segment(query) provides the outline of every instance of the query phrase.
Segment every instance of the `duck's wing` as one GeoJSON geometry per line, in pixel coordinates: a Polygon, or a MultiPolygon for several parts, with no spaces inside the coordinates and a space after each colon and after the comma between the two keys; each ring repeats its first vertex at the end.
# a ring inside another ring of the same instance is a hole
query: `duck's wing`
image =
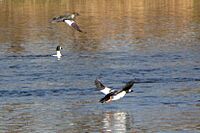
{"type": "Polygon", "coordinates": [[[115,94],[117,93],[117,91],[113,91],[109,93],[105,96],[98,101],[102,103],[110,102],[115,94]]]}
{"type": "Polygon", "coordinates": [[[135,82],[136,81],[132,80],[128,82],[127,82],[125,86],[120,90],[123,91],[129,92],[129,91],[135,82]]]}
{"type": "Polygon", "coordinates": [[[52,23],[64,22],[64,20],[66,20],[68,16],[64,15],[60,15],[62,16],[57,16],[51,19],[53,20],[49,21],[52,23]]]}
{"type": "Polygon", "coordinates": [[[64,20],[65,24],[66,22],[67,24],[75,29],[80,32],[83,32],[80,28],[76,23],[74,20],[66,20],[68,19],[64,20]]]}
{"type": "Polygon", "coordinates": [[[100,82],[97,78],[95,81],[95,84],[97,88],[98,89],[103,93],[106,95],[113,91],[113,90],[107,87],[102,83],[101,84],[101,80],[100,82]]]}

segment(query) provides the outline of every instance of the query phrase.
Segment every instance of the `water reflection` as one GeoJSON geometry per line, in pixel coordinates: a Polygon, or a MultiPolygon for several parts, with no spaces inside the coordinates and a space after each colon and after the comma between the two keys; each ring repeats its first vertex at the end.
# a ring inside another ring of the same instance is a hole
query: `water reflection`
{"type": "Polygon", "coordinates": [[[30,128],[26,128],[33,124],[34,119],[31,113],[32,112],[25,111],[23,111],[31,107],[30,106],[30,105],[26,103],[22,104],[23,103],[11,103],[13,104],[9,104],[1,106],[0,105],[1,110],[1,114],[0,117],[1,121],[0,123],[0,127],[4,127],[0,129],[2,130],[0,131],[13,132],[31,132],[30,128]]]}
{"type": "Polygon", "coordinates": [[[25,48],[20,45],[14,44],[16,45],[12,45],[8,48],[8,52],[15,53],[20,53],[26,50],[25,49],[25,48]]]}
{"type": "Polygon", "coordinates": [[[103,121],[103,127],[104,131],[109,132],[129,132],[131,128],[132,124],[133,126],[132,119],[134,118],[129,117],[131,116],[127,114],[129,113],[123,112],[106,112],[105,114],[104,112],[102,123],[103,121]]]}
{"type": "MultiPolygon", "coordinates": [[[[133,118],[128,113],[124,112],[105,112],[99,113],[101,112],[95,113],[88,113],[84,112],[87,114],[82,113],[82,115],[76,113],[78,112],[74,111],[73,114],[71,111],[71,116],[72,116],[77,119],[72,119],[66,126],[66,128],[58,130],[59,133],[69,132],[114,132],[118,133],[132,132],[134,133],[135,131],[133,128],[133,118]]],[[[69,113],[68,114],[69,116],[69,113]]]]}
{"type": "MultiPolygon", "coordinates": [[[[20,44],[29,45],[37,45],[41,43],[44,45],[55,44],[65,45],[68,49],[76,51],[93,51],[117,48],[119,48],[123,46],[132,45],[140,51],[153,49],[154,47],[163,49],[167,48],[161,42],[165,41],[173,44],[171,45],[180,45],[175,43],[175,41],[179,40],[188,44],[192,39],[199,39],[199,30],[195,29],[199,26],[191,25],[191,21],[195,20],[199,20],[199,10],[197,6],[200,2],[196,0],[176,0],[178,1],[170,0],[166,1],[160,0],[153,1],[147,0],[148,1],[129,0],[125,1],[121,0],[117,2],[112,0],[108,1],[105,0],[101,1],[97,0],[88,2],[79,0],[77,1],[66,0],[54,1],[48,2],[50,1],[44,0],[43,2],[36,0],[33,2],[28,0],[22,1],[15,1],[9,0],[0,2],[0,32],[0,44],[9,43],[10,45],[9,51],[21,53],[26,49],[20,44]],[[76,19],[81,28],[82,26],[84,31],[87,31],[87,34],[82,34],[75,31],[70,27],[69,27],[64,24],[54,25],[48,22],[52,17],[66,12],[69,11],[76,11],[80,13],[80,17],[76,19]],[[151,42],[153,40],[160,41],[160,43],[151,42]]],[[[182,44],[183,48],[186,44],[182,44]]]]}

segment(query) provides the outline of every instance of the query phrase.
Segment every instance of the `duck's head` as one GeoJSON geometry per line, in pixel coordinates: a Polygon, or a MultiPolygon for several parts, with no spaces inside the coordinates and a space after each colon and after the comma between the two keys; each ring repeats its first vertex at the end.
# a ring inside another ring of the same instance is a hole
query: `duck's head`
{"type": "Polygon", "coordinates": [[[75,12],[71,13],[76,16],[79,16],[79,13],[75,12]]]}
{"type": "Polygon", "coordinates": [[[131,89],[129,89],[128,92],[129,93],[133,92],[133,90],[131,89]]]}
{"type": "Polygon", "coordinates": [[[75,12],[74,12],[70,15],[71,19],[75,19],[77,15],[78,17],[79,15],[79,13],[75,12]]]}
{"type": "Polygon", "coordinates": [[[59,51],[63,48],[61,46],[57,46],[56,51],[59,51]]]}
{"type": "Polygon", "coordinates": [[[135,82],[136,81],[132,80],[128,82],[127,85],[128,86],[130,86],[127,88],[130,88],[126,90],[126,93],[130,93],[133,92],[132,86],[133,86],[135,82]]]}

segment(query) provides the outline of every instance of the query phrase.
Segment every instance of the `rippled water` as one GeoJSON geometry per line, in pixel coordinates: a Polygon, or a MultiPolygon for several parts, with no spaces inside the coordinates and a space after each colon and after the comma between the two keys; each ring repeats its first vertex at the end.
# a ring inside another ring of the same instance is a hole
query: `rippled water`
{"type": "Polygon", "coordinates": [[[92,132],[183,132],[200,132],[200,36],[200,1],[194,0],[153,0],[139,1],[135,0],[119,1],[109,1],[103,0],[83,1],[79,0],[75,1],[67,0],[54,1],[42,0],[25,0],[21,1],[5,0],[0,0],[0,78],[0,132],[55,132],[59,133],[92,132]],[[102,104],[97,101],[104,96],[95,89],[94,81],[97,77],[110,87],[119,88],[132,78],[138,82],[134,85],[134,93],[127,94],[123,99],[107,104],[102,104]],[[63,24],[52,24],[48,22],[52,17],[63,14],[68,11],[76,11],[80,13],[77,22],[80,26],[87,34],[80,33],[63,24]],[[59,60],[51,56],[55,51],[56,45],[62,45],[63,49],[61,54],[65,55],[59,60]]]}

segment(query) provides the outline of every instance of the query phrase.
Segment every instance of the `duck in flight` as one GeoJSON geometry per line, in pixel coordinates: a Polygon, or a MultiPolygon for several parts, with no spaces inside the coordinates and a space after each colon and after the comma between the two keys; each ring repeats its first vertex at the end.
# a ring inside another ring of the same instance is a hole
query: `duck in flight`
{"type": "Polygon", "coordinates": [[[57,57],[58,59],[59,61],[62,55],[60,51],[62,48],[61,46],[57,46],[56,51],[56,55],[51,55],[57,57]]]}
{"type": "Polygon", "coordinates": [[[65,22],[67,24],[71,27],[72,27],[76,30],[80,32],[83,32],[80,28],[75,21],[76,16],[79,16],[79,14],[75,12],[73,13],[67,13],[67,14],[55,17],[51,20],[51,23],[65,22]]]}
{"type": "Polygon", "coordinates": [[[106,95],[101,99],[100,100],[99,102],[103,103],[107,103],[112,101],[121,99],[123,97],[128,93],[133,92],[133,90],[131,88],[135,82],[132,80],[126,83],[127,84],[123,87],[122,88],[121,90],[116,90],[109,88],[103,84],[100,80],[96,79],[95,82],[95,84],[97,88],[98,89],[103,93],[106,95]]]}

